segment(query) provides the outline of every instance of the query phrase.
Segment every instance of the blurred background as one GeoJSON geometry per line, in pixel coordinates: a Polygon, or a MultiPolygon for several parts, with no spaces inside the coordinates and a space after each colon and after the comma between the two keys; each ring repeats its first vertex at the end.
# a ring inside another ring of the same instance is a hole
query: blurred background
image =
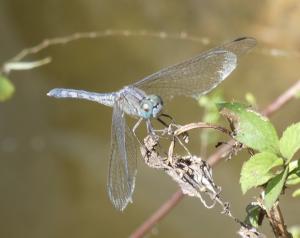
{"type": "MultiPolygon", "coordinates": [[[[126,237],[168,198],[177,189],[177,185],[164,173],[148,168],[141,159],[138,164],[137,182],[132,204],[121,214],[112,207],[106,192],[106,183],[110,141],[111,108],[85,101],[69,100],[57,100],[47,97],[46,92],[55,87],[68,87],[100,92],[116,91],[123,86],[134,82],[164,67],[195,55],[204,50],[241,36],[252,36],[258,40],[258,47],[241,60],[238,68],[220,87],[227,100],[244,101],[244,95],[249,92],[254,94],[261,109],[299,79],[300,19],[300,2],[296,0],[248,1],[234,0],[186,1],[172,0],[160,1],[72,0],[49,0],[37,1],[1,0],[0,5],[0,64],[11,58],[24,48],[35,45],[45,39],[85,31],[96,31],[120,29],[159,31],[174,33],[186,32],[195,36],[207,38],[208,45],[185,40],[167,38],[118,36],[81,40],[62,46],[51,47],[35,55],[30,56],[25,60],[37,60],[50,55],[53,59],[52,63],[34,70],[14,72],[9,76],[16,88],[15,96],[0,105],[0,238],[60,238],[126,237]],[[276,56],[271,53],[273,48],[283,50],[276,56]]],[[[227,217],[220,215],[220,206],[210,210],[205,209],[198,199],[187,197],[164,219],[156,226],[148,237],[218,237],[234,237],[238,227],[227,217]]],[[[234,214],[242,219],[245,215],[245,206],[254,199],[255,191],[243,196],[238,182],[241,165],[247,157],[242,154],[229,161],[219,164],[214,170],[215,182],[222,187],[223,198],[230,203],[234,214]]],[[[169,104],[167,110],[181,124],[197,121],[202,119],[202,111],[196,101],[179,97],[169,104]]],[[[299,102],[293,101],[283,108],[271,118],[280,135],[285,127],[300,120],[299,102]]],[[[299,223],[299,201],[283,195],[281,202],[282,211],[289,226],[299,223]]],[[[192,151],[201,155],[199,144],[193,143],[192,151]]],[[[261,230],[266,234],[271,234],[269,225],[265,224],[261,230]]],[[[193,141],[200,141],[200,135],[196,133],[193,141]]]]}

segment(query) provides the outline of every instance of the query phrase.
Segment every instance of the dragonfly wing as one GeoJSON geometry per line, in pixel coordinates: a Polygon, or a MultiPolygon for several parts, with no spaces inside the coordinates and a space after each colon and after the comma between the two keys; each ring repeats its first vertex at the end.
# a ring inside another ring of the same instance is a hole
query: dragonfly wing
{"type": "Polygon", "coordinates": [[[181,95],[195,97],[208,93],[210,91],[220,83],[236,68],[238,59],[239,57],[247,52],[256,45],[256,40],[252,38],[243,37],[245,38],[239,38],[233,41],[205,52],[195,57],[178,64],[165,68],[135,83],[134,86],[146,91],[148,93],[159,95],[164,99],[169,99],[174,96],[181,95]]]}
{"type": "Polygon", "coordinates": [[[133,134],[132,132],[125,122],[125,116],[118,103],[114,103],[112,121],[111,144],[111,156],[109,165],[108,184],[107,183],[109,197],[115,208],[121,211],[125,209],[129,202],[132,202],[132,195],[134,190],[135,184],[135,179],[137,171],[137,149],[133,134]]]}

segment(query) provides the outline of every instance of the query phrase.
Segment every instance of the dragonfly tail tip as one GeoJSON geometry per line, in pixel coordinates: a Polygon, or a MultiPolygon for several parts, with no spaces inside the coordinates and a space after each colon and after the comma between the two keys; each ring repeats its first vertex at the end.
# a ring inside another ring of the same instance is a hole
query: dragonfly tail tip
{"type": "Polygon", "coordinates": [[[50,97],[55,97],[57,93],[56,94],[56,89],[53,89],[49,91],[46,95],[50,97]]]}

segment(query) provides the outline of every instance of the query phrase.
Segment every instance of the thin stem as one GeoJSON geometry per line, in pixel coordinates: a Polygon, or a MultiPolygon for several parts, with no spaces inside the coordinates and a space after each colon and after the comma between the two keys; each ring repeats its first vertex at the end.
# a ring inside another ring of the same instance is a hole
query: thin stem
{"type": "Polygon", "coordinates": [[[300,80],[297,81],[297,82],[282,94],[277,98],[262,111],[262,114],[266,116],[270,116],[284,105],[293,98],[294,98],[296,94],[300,92],[300,80]]]}
{"type": "Polygon", "coordinates": [[[133,238],[142,237],[162,219],[182,200],[184,196],[180,189],[178,191],[173,194],[165,203],[150,216],[144,224],[143,224],[130,235],[130,238],[133,238]]]}
{"type": "MultiPolygon", "coordinates": [[[[142,237],[146,234],[163,218],[181,201],[184,195],[182,193],[180,189],[174,193],[171,198],[166,201],[146,220],[145,220],[143,224],[134,231],[130,237],[133,238],[138,238],[142,237]],[[171,199],[175,197],[176,199],[171,199]]],[[[300,79],[294,85],[289,88],[266,107],[261,113],[266,116],[270,116],[281,108],[286,104],[292,99],[294,98],[295,94],[300,91],[300,79]]],[[[220,160],[224,158],[223,155],[231,149],[233,140],[229,140],[228,144],[224,145],[217,150],[213,155],[211,155],[207,161],[210,166],[214,167],[220,160]]],[[[275,212],[278,212],[278,214],[281,214],[279,206],[274,206],[275,212]]],[[[280,215],[278,224],[284,224],[282,215],[280,215]]]]}
{"type": "MultiPolygon", "coordinates": [[[[210,39],[206,37],[200,37],[189,34],[183,31],[178,33],[170,33],[162,31],[151,31],[144,29],[140,30],[112,29],[108,29],[101,31],[81,32],[77,32],[73,34],[65,36],[45,39],[40,43],[32,47],[24,49],[15,56],[10,60],[14,62],[19,61],[26,57],[30,55],[35,54],[51,46],[58,45],[63,45],[77,40],[84,39],[92,39],[105,37],[112,36],[123,36],[127,37],[131,36],[150,37],[165,39],[186,40],[192,42],[199,43],[205,45],[212,43],[210,39]]],[[[292,57],[299,58],[300,56],[299,52],[290,52],[286,50],[282,49],[268,48],[261,48],[258,52],[269,56],[278,57],[292,57]]]]}
{"type": "Polygon", "coordinates": [[[214,129],[226,134],[230,136],[231,136],[231,131],[223,127],[216,125],[215,125],[208,123],[202,122],[198,122],[196,123],[192,123],[182,126],[175,131],[174,135],[177,136],[185,132],[189,131],[193,129],[206,128],[214,129]]]}
{"type": "Polygon", "coordinates": [[[152,31],[144,29],[141,30],[111,29],[101,31],[81,32],[77,32],[70,35],[59,37],[49,38],[45,39],[37,45],[24,49],[12,58],[2,65],[0,65],[0,74],[9,74],[5,68],[8,63],[14,63],[19,62],[28,56],[36,54],[52,46],[63,45],[79,40],[84,39],[96,39],[114,36],[131,37],[151,37],[161,39],[170,39],[181,40],[198,43],[198,44],[207,45],[212,42],[206,37],[200,37],[191,35],[186,32],[172,33],[161,31],[152,31]]]}
{"type": "Polygon", "coordinates": [[[84,39],[90,39],[106,37],[111,36],[124,36],[128,37],[130,36],[151,37],[163,39],[174,39],[185,40],[203,44],[206,45],[210,43],[209,39],[205,37],[198,37],[190,35],[185,32],[175,33],[169,33],[161,31],[135,30],[137,31],[131,30],[126,30],[122,29],[120,30],[108,29],[103,31],[81,32],[77,32],[73,34],[65,36],[45,39],[40,43],[32,47],[24,49],[9,61],[19,61],[28,56],[32,54],[35,54],[51,46],[58,45],[63,45],[77,40],[84,39]]]}

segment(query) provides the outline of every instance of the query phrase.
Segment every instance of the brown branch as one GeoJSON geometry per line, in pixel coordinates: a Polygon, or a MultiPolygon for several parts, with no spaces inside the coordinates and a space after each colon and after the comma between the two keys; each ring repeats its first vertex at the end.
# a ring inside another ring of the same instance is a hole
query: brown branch
{"type": "MultiPolygon", "coordinates": [[[[184,196],[180,189],[172,195],[171,198],[166,201],[139,227],[131,234],[130,238],[138,238],[142,237],[147,233],[163,218],[181,201],[184,196]]],[[[262,112],[263,115],[268,116],[272,115],[273,113],[277,111],[290,101],[294,97],[296,93],[300,91],[300,79],[297,82],[277,98],[265,108],[262,112]]],[[[217,150],[214,154],[209,157],[207,161],[210,166],[214,167],[218,162],[224,158],[224,154],[229,151],[232,147],[233,140],[229,140],[228,144],[224,145],[217,150]]],[[[280,211],[279,206],[274,206],[275,211],[274,209],[273,213],[279,214],[280,221],[276,224],[284,224],[283,218],[280,211]]]]}
{"type": "Polygon", "coordinates": [[[182,190],[179,190],[173,194],[159,209],[148,218],[146,222],[141,225],[135,232],[130,235],[130,238],[133,238],[142,237],[162,219],[182,200],[184,196],[184,194],[180,191],[182,190]]]}
{"type": "Polygon", "coordinates": [[[262,112],[262,114],[266,116],[270,116],[284,105],[293,98],[294,98],[296,94],[300,92],[300,80],[297,81],[297,82],[282,94],[275,100],[265,108],[262,112]]]}
{"type": "Polygon", "coordinates": [[[287,228],[284,222],[280,207],[278,202],[277,204],[275,204],[271,210],[266,214],[270,224],[273,230],[275,237],[282,238],[290,238],[292,237],[290,233],[287,230],[287,228]]]}

